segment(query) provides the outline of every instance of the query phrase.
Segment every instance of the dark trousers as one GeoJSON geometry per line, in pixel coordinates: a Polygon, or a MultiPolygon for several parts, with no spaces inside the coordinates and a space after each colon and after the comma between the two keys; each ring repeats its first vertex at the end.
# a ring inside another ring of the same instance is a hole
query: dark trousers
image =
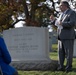
{"type": "Polygon", "coordinates": [[[59,40],[58,43],[58,51],[59,61],[59,65],[62,69],[64,66],[64,62],[66,56],[66,69],[71,69],[72,67],[73,55],[73,50],[74,40],[59,40]]]}
{"type": "Polygon", "coordinates": [[[18,74],[17,70],[16,73],[15,71],[13,75],[18,75],[18,74]]]}

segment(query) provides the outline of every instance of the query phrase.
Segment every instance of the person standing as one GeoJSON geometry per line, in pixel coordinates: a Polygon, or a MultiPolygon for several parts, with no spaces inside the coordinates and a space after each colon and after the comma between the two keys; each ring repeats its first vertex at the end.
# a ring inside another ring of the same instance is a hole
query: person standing
{"type": "MultiPolygon", "coordinates": [[[[73,11],[70,7],[68,2],[66,1],[62,1],[60,4],[60,9],[62,13],[60,16],[60,20],[58,22],[59,27],[58,25],[59,29],[58,27],[58,35],[59,41],[58,41],[59,55],[59,66],[58,70],[64,70],[64,64],[65,56],[67,61],[66,64],[66,69],[65,67],[66,72],[72,71],[72,67],[73,57],[73,48],[75,36],[75,32],[74,27],[75,29],[75,23],[76,15],[75,11],[73,11]]],[[[57,23],[56,24],[57,26],[57,23]]]]}
{"type": "Polygon", "coordinates": [[[68,72],[72,71],[72,67],[73,57],[73,48],[75,36],[75,30],[74,32],[75,25],[76,15],[75,11],[73,11],[70,7],[68,2],[66,1],[61,1],[60,5],[59,6],[59,7],[61,11],[61,13],[59,17],[55,22],[56,27],[57,25],[58,39],[58,55],[59,59],[58,63],[59,65],[57,70],[60,71],[64,71],[64,69],[67,73],[68,72]],[[66,65],[64,68],[64,63],[66,57],[66,65]]]}
{"type": "Polygon", "coordinates": [[[1,36],[0,38],[0,75],[18,75],[18,73],[16,69],[14,67],[10,66],[11,60],[11,56],[8,50],[4,40],[1,36]]]}
{"type": "Polygon", "coordinates": [[[57,31],[57,26],[55,24],[56,19],[57,20],[55,16],[53,15],[55,14],[51,14],[49,18],[50,20],[50,25],[52,25],[52,28],[57,31]]]}

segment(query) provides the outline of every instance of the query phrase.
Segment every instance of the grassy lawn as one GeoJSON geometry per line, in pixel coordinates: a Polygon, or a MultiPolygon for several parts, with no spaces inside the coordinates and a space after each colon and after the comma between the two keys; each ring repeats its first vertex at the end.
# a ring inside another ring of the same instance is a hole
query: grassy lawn
{"type": "MultiPolygon", "coordinates": [[[[18,71],[19,73],[19,75],[76,75],[76,58],[73,58],[73,71],[68,73],[59,71],[18,71]]],[[[50,52],[50,55],[49,53],[51,60],[54,59],[52,60],[57,60],[58,59],[57,50],[57,45],[53,45],[53,49],[56,50],[54,52],[50,52]]]]}

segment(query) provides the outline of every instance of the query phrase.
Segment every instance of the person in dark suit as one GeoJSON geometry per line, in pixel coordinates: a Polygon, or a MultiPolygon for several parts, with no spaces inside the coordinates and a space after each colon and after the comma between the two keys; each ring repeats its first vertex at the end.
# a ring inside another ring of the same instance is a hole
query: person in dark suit
{"type": "Polygon", "coordinates": [[[59,66],[58,70],[63,70],[64,69],[64,65],[65,55],[66,57],[66,61],[67,59],[66,65],[66,69],[65,67],[66,72],[72,71],[72,67],[73,55],[73,48],[75,36],[75,32],[74,27],[75,29],[75,23],[76,15],[75,11],[71,10],[73,9],[70,9],[69,3],[66,1],[62,1],[60,4],[60,9],[62,13],[60,17],[59,25],[63,27],[59,29],[61,30],[60,31],[58,35],[59,36],[59,40],[58,43],[59,41],[58,47],[59,45],[59,66]]]}
{"type": "Polygon", "coordinates": [[[75,11],[73,11],[70,7],[68,2],[66,1],[62,1],[59,6],[59,7],[61,11],[61,13],[59,17],[55,22],[55,24],[58,28],[58,54],[59,58],[58,65],[59,63],[58,71],[64,71],[65,70],[67,72],[72,71],[72,67],[73,57],[73,48],[75,36],[75,30],[74,32],[75,25],[76,15],[75,11]],[[66,67],[64,67],[64,63],[66,57],[66,67]]]}
{"type": "Polygon", "coordinates": [[[57,30],[57,26],[54,25],[56,20],[56,17],[55,19],[54,14],[51,14],[49,18],[50,18],[50,25],[51,25],[53,29],[57,30]]]}
{"type": "Polygon", "coordinates": [[[11,62],[11,57],[6,46],[4,39],[1,37],[0,38],[0,71],[1,75],[18,75],[18,73],[16,69],[9,65],[11,62]]]}

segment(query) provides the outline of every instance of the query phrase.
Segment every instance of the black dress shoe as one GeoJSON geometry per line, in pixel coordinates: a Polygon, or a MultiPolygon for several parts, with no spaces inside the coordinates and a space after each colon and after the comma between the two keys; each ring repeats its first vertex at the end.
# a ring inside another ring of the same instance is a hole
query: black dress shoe
{"type": "Polygon", "coordinates": [[[70,70],[66,70],[67,73],[72,71],[72,69],[68,69],[70,70]]]}
{"type": "Polygon", "coordinates": [[[57,71],[65,71],[65,69],[60,67],[58,67],[57,71]]]}

